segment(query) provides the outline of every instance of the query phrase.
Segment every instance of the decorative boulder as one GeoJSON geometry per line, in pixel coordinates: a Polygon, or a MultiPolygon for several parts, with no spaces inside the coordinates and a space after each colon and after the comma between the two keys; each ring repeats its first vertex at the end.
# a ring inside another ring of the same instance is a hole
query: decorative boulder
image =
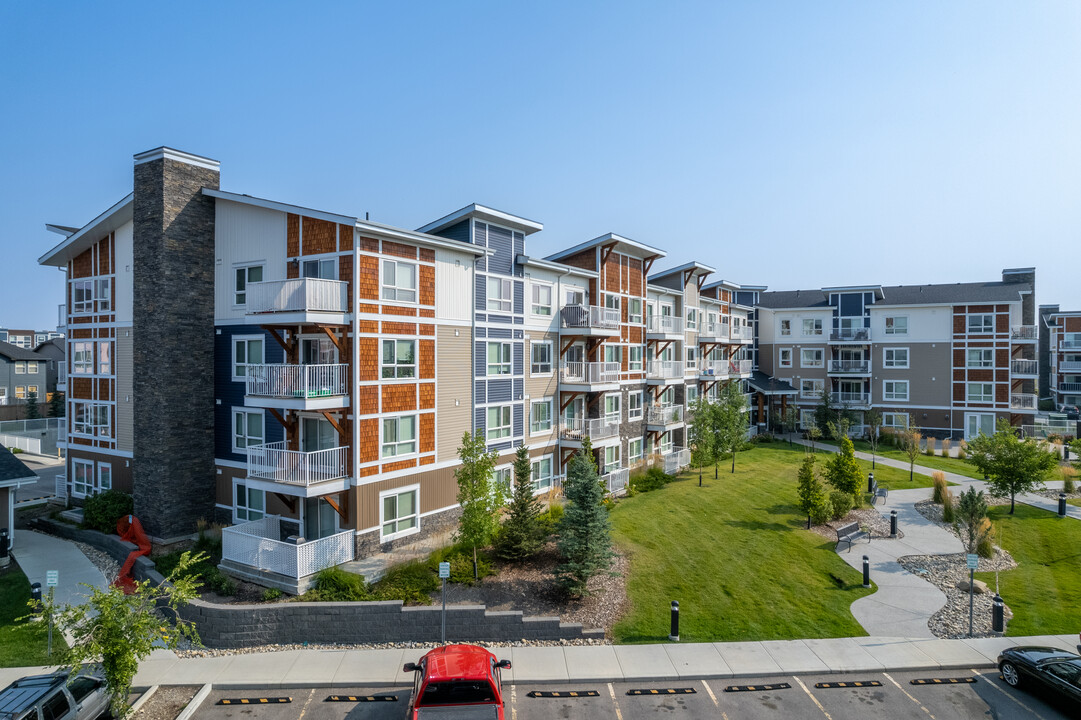
{"type": "MultiPolygon", "coordinates": [[[[982,581],[976,579],[973,583],[973,590],[974,594],[984,594],[989,592],[988,586],[982,581]]],[[[955,583],[957,588],[965,592],[969,591],[969,582],[966,578],[955,583]]]]}

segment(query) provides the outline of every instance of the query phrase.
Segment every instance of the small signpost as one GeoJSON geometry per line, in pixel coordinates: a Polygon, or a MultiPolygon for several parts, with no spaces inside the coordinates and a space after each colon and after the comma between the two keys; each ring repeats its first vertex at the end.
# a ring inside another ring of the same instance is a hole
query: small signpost
{"type": "Polygon", "coordinates": [[[450,562],[440,562],[438,568],[438,575],[442,582],[442,610],[441,633],[441,643],[446,645],[446,583],[450,573],[450,562]]]}
{"type": "Polygon", "coordinates": [[[974,574],[975,570],[978,566],[978,562],[979,558],[977,554],[968,553],[966,556],[967,566],[970,571],[970,576],[969,591],[970,597],[969,630],[969,637],[973,636],[973,620],[974,598],[974,574]]]}
{"type": "MultiPolygon", "coordinates": [[[[54,589],[58,584],[58,570],[48,570],[46,574],[46,584],[48,588],[49,601],[51,608],[54,593],[54,589]]],[[[53,624],[52,620],[51,611],[50,612],[48,622],[47,655],[51,657],[52,635],[53,624]]]]}

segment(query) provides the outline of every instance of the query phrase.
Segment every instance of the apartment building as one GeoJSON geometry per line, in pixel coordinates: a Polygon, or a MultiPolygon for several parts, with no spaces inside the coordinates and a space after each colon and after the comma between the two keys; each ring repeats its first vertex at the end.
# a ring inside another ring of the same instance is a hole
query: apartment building
{"type": "Polygon", "coordinates": [[[24,403],[28,400],[31,394],[35,394],[39,403],[45,403],[48,388],[47,369],[49,361],[48,357],[28,349],[5,342],[0,342],[0,405],[24,403]]]}
{"type": "Polygon", "coordinates": [[[1046,388],[1040,388],[1052,398],[1056,411],[1066,406],[1081,407],[1081,311],[1059,311],[1056,305],[1053,309],[1041,314],[1047,335],[1048,349],[1048,360],[1047,364],[1048,380],[1046,388]]]}
{"type": "Polygon", "coordinates": [[[1029,424],[1036,410],[1035,381],[1037,377],[1034,269],[1005,269],[999,282],[884,287],[875,285],[759,293],[759,367],[766,375],[792,384],[803,427],[812,419],[814,409],[827,394],[833,405],[849,409],[859,418],[872,407],[882,413],[886,427],[917,426],[929,434],[958,438],[993,432],[996,420],[1005,418],[1015,425],[1029,424]]]}
{"type": "Polygon", "coordinates": [[[8,343],[24,349],[32,349],[35,345],[35,331],[27,330],[12,329],[0,328],[0,342],[8,343]]]}

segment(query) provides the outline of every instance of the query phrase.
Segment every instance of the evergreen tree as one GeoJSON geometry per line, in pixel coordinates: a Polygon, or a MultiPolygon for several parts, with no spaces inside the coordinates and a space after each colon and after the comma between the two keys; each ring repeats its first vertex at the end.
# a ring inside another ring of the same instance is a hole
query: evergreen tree
{"type": "Polygon", "coordinates": [[[980,545],[989,535],[991,531],[991,524],[983,522],[987,516],[988,506],[985,500],[983,491],[977,491],[973,486],[966,491],[961,493],[956,508],[954,526],[966,548],[967,553],[976,554],[980,545]]]}
{"type": "Polygon", "coordinates": [[[852,441],[847,436],[842,436],[840,440],[840,448],[838,452],[827,460],[825,474],[828,483],[838,490],[854,496],[859,492],[862,476],[862,472],[856,460],[852,441]]]}
{"type": "Polygon", "coordinates": [[[65,406],[65,395],[61,392],[57,391],[53,393],[48,405],[48,417],[64,417],[66,413],[65,406]]]}
{"type": "Polygon", "coordinates": [[[27,396],[26,419],[37,419],[41,417],[40,410],[38,403],[38,396],[36,390],[31,390],[27,396]]]}
{"type": "Polygon", "coordinates": [[[572,596],[581,596],[585,591],[587,582],[593,575],[609,566],[612,556],[611,525],[607,507],[603,503],[605,494],[592,458],[592,449],[588,438],[584,438],[580,449],[570,461],[564,488],[564,495],[567,501],[564,514],[559,523],[557,546],[563,562],[555,570],[558,582],[572,596]]]}
{"type": "Polygon", "coordinates": [[[496,545],[496,554],[505,560],[519,561],[532,556],[542,547],[544,539],[540,516],[543,509],[539,498],[533,493],[532,469],[528,451],[525,446],[519,446],[513,467],[515,484],[509,507],[509,513],[498,534],[496,545]]]}
{"type": "Polygon", "coordinates": [[[458,451],[461,465],[455,472],[458,488],[457,500],[463,510],[456,537],[460,541],[472,547],[475,580],[479,579],[477,569],[477,548],[489,545],[499,528],[498,512],[505,502],[505,490],[499,483],[493,482],[493,472],[497,454],[487,451],[485,440],[481,431],[471,435],[467,430],[458,451]]]}
{"type": "Polygon", "coordinates": [[[806,454],[798,474],[798,482],[797,489],[799,509],[808,516],[807,528],[810,529],[812,516],[818,508],[823,508],[829,500],[825,490],[819,481],[815,473],[815,454],[806,454]]]}

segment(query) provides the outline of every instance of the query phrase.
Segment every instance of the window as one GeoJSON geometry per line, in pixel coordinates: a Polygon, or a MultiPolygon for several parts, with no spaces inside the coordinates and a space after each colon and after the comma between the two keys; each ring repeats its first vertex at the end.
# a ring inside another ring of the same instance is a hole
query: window
{"type": "Polygon", "coordinates": [[[882,423],[883,427],[906,429],[908,426],[909,417],[907,413],[882,413],[882,423]]]}
{"type": "MultiPolygon", "coordinates": [[[[38,385],[27,385],[27,396],[34,395],[36,398],[38,395],[38,385]]],[[[38,398],[39,400],[42,398],[38,398]]]]}
{"type": "Polygon", "coordinates": [[[993,402],[993,383],[973,383],[969,382],[967,386],[966,398],[968,403],[989,403],[993,402]]]}
{"type": "Polygon", "coordinates": [[[531,463],[531,470],[532,488],[534,493],[546,491],[552,487],[552,471],[553,461],[551,456],[545,456],[531,463]]]}
{"type": "Polygon", "coordinates": [[[806,336],[821,335],[823,334],[823,323],[822,319],[804,319],[802,322],[802,334],[806,336]]]}
{"type": "Polygon", "coordinates": [[[98,488],[103,491],[112,489],[112,481],[111,464],[105,463],[99,463],[98,468],[98,488]]]}
{"type": "MultiPolygon", "coordinates": [[[[73,410],[73,432],[77,434],[104,437],[111,437],[111,408],[107,405],[95,403],[74,402],[72,406],[73,410]]],[[[16,395],[18,398],[18,387],[16,395]]]]}
{"type": "Polygon", "coordinates": [[[108,341],[98,342],[98,373],[102,375],[107,375],[111,374],[111,353],[112,343],[108,341]]]}
{"type": "Polygon", "coordinates": [[[687,330],[693,330],[697,328],[698,310],[692,308],[687,311],[687,330]]]}
{"type": "Polygon", "coordinates": [[[413,378],[416,374],[416,367],[415,340],[382,340],[382,378],[413,378]]]}
{"type": "Polygon", "coordinates": [[[233,452],[243,453],[247,448],[263,444],[264,440],[264,416],[261,410],[233,409],[233,452]]]}
{"type": "Polygon", "coordinates": [[[73,342],[72,347],[73,360],[72,367],[72,374],[92,374],[94,369],[93,354],[94,342],[73,342]]]}
{"type": "Polygon", "coordinates": [[[783,368],[791,368],[793,365],[792,352],[792,348],[783,348],[779,350],[779,366],[783,368]]]}
{"type": "Polygon", "coordinates": [[[572,288],[565,290],[565,305],[577,305],[579,306],[584,305],[584,295],[581,289],[572,288]]]}
{"type": "Polygon", "coordinates": [[[531,403],[530,412],[530,430],[531,434],[538,434],[550,432],[552,428],[552,420],[553,416],[551,399],[546,399],[539,401],[535,401],[531,403]]]}
{"type": "Polygon", "coordinates": [[[686,346],[685,351],[686,369],[691,370],[697,369],[698,348],[695,346],[686,346]]]}
{"type": "Polygon", "coordinates": [[[490,441],[508,437],[511,435],[511,406],[507,405],[505,406],[491,407],[487,409],[487,439],[490,441]]]}
{"type": "Polygon", "coordinates": [[[897,316],[889,317],[885,317],[885,335],[907,335],[908,327],[908,316],[897,316]]]}
{"type": "Polygon", "coordinates": [[[822,349],[809,349],[805,348],[801,350],[801,368],[820,368],[824,366],[824,355],[822,349]]]}
{"type": "Polygon", "coordinates": [[[602,473],[608,473],[620,469],[620,447],[617,445],[604,447],[604,461],[602,473]]]}
{"type": "Polygon", "coordinates": [[[609,422],[620,422],[622,418],[621,415],[621,395],[616,393],[604,395],[604,413],[605,419],[609,422]]]}
{"type": "Polygon", "coordinates": [[[392,418],[384,418],[383,423],[382,457],[387,458],[416,453],[416,416],[401,416],[392,418]]]}
{"type": "Polygon", "coordinates": [[[984,349],[968,349],[966,355],[967,363],[967,367],[974,368],[993,367],[994,363],[994,351],[990,348],[984,349]]]}
{"type": "Polygon", "coordinates": [[[909,398],[909,382],[906,380],[886,380],[883,384],[883,399],[889,401],[900,401],[907,402],[909,398]]]}
{"type": "Polygon", "coordinates": [[[234,305],[247,305],[247,300],[248,284],[253,283],[262,282],[263,278],[263,266],[259,265],[241,267],[235,268],[235,284],[234,305]]]}
{"type": "Polygon", "coordinates": [[[629,359],[628,363],[630,371],[641,371],[643,368],[643,348],[640,346],[631,346],[628,350],[629,359]]]}
{"type": "Polygon", "coordinates": [[[993,315],[989,314],[976,314],[967,316],[967,332],[971,334],[993,333],[993,315]]]}
{"type": "Polygon", "coordinates": [[[258,336],[242,336],[233,338],[233,381],[243,381],[247,373],[247,366],[260,364],[264,363],[263,346],[263,338],[258,336]]]}
{"type": "Polygon", "coordinates": [[[531,311],[533,315],[542,316],[552,316],[552,288],[550,285],[532,284],[532,298],[531,311]]]}
{"type": "Polygon", "coordinates": [[[40,711],[42,720],[59,720],[69,714],[71,707],[66,695],[62,692],[57,692],[42,703],[40,711]]]}
{"type": "Polygon", "coordinates": [[[493,493],[497,488],[501,488],[505,496],[510,496],[513,486],[513,466],[505,466],[494,469],[490,488],[493,493]]]}
{"type": "Polygon", "coordinates": [[[805,430],[815,425],[815,410],[801,409],[800,412],[799,421],[800,429],[805,430]]]}
{"type": "Polygon", "coordinates": [[[381,534],[383,538],[400,535],[409,532],[416,532],[419,528],[418,498],[419,488],[410,488],[404,491],[394,491],[382,496],[381,521],[381,534]]]}
{"type": "Polygon", "coordinates": [[[909,348],[884,348],[884,360],[883,364],[885,368],[909,368],[909,348]]]}
{"type": "Polygon", "coordinates": [[[621,300],[619,295],[609,293],[605,293],[605,303],[604,307],[608,309],[619,310],[621,300]]]}
{"type": "Polygon", "coordinates": [[[111,291],[111,278],[101,278],[96,281],[95,286],[95,296],[98,302],[98,312],[107,312],[111,310],[111,302],[112,298],[111,291]]]}
{"type": "Polygon", "coordinates": [[[102,682],[90,676],[82,676],[76,678],[68,684],[68,688],[74,699],[77,703],[81,702],[95,690],[102,686],[102,682]]]}
{"type": "Polygon", "coordinates": [[[302,269],[302,275],[306,278],[315,278],[331,280],[337,280],[337,271],[338,263],[336,258],[327,258],[316,260],[307,260],[303,262],[302,269]]]}
{"type": "Polygon", "coordinates": [[[642,391],[628,393],[628,416],[629,420],[641,419],[643,415],[643,395],[642,391]]]}
{"type": "Polygon", "coordinates": [[[382,264],[383,271],[382,284],[382,299],[403,302],[415,302],[417,295],[417,268],[415,264],[401,261],[384,260],[382,264]]]}
{"type": "Polygon", "coordinates": [[[26,399],[26,390],[25,386],[16,386],[15,391],[15,399],[26,399]]]}
{"type": "Polygon", "coordinates": [[[76,280],[72,282],[72,313],[86,313],[93,312],[93,280],[76,280]]]}
{"type": "Polygon", "coordinates": [[[801,398],[818,398],[822,396],[824,388],[824,381],[820,379],[802,379],[800,386],[800,392],[801,398]]]}
{"type": "Polygon", "coordinates": [[[787,319],[782,319],[780,322],[780,336],[791,336],[791,320],[787,319]]]}
{"type": "Polygon", "coordinates": [[[73,476],[72,481],[72,492],[75,497],[84,497],[94,493],[94,467],[93,462],[79,459],[72,459],[73,476]]]}
{"type": "Polygon", "coordinates": [[[26,361],[15,361],[15,374],[18,375],[26,374],[27,370],[27,365],[26,361]]]}
{"type": "Polygon", "coordinates": [[[643,442],[641,438],[637,438],[629,441],[628,448],[629,463],[632,465],[639,462],[643,459],[643,442]]]}
{"type": "Polygon", "coordinates": [[[247,488],[244,482],[238,482],[235,487],[235,497],[234,514],[236,522],[244,522],[262,519],[265,511],[265,497],[263,491],[251,488],[247,488]]]}
{"type": "Polygon", "coordinates": [[[507,312],[512,312],[512,285],[510,279],[503,279],[496,277],[487,277],[487,307],[488,311],[507,312]]]}
{"type": "Polygon", "coordinates": [[[609,344],[604,346],[604,361],[607,363],[617,363],[621,365],[622,361],[622,346],[609,344]]]}
{"type": "Polygon", "coordinates": [[[686,401],[687,405],[691,405],[697,401],[699,396],[699,388],[695,385],[688,385],[686,388],[686,401]]]}
{"type": "Polygon", "coordinates": [[[511,374],[511,344],[504,342],[487,342],[487,375],[507,375],[511,374]]]}
{"type": "Polygon", "coordinates": [[[544,342],[533,342],[531,345],[531,373],[535,375],[544,374],[550,374],[552,371],[552,344],[549,340],[544,342]]]}
{"type": "Polygon", "coordinates": [[[641,323],[643,319],[642,316],[642,302],[641,298],[632,298],[628,300],[628,322],[633,323],[641,323]]]}

